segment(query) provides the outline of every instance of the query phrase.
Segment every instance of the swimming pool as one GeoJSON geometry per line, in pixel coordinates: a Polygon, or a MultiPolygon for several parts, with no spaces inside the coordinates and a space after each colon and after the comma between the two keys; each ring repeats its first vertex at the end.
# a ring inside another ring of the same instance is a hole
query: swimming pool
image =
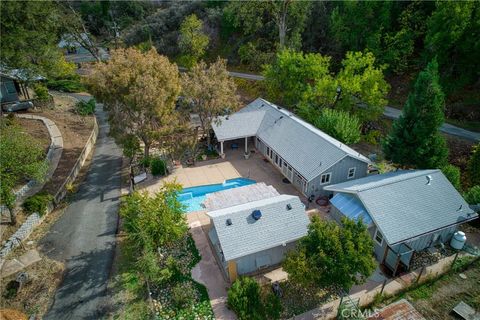
{"type": "Polygon", "coordinates": [[[186,213],[195,211],[204,210],[201,204],[205,199],[207,194],[243,186],[254,184],[257,182],[251,179],[243,178],[237,178],[228,180],[220,184],[205,185],[199,186],[194,187],[184,188],[178,196],[178,200],[186,206],[186,213]]]}

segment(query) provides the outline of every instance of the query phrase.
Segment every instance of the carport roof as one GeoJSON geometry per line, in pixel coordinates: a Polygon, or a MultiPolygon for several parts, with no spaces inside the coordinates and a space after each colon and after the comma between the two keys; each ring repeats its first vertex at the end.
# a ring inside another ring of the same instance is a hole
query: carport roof
{"type": "Polygon", "coordinates": [[[216,231],[226,261],[228,261],[258,252],[290,243],[299,239],[307,234],[307,228],[309,221],[303,204],[297,196],[285,195],[278,196],[243,204],[214,211],[207,213],[211,218],[216,231]],[[260,219],[256,220],[252,217],[253,210],[258,210],[262,213],[260,219]],[[229,226],[228,219],[231,224],[229,226]]]}
{"type": "Polygon", "coordinates": [[[212,123],[212,127],[214,130],[218,141],[224,141],[237,139],[239,138],[255,136],[263,120],[266,111],[254,111],[256,112],[242,113],[235,113],[231,115],[227,116],[220,117],[212,123]]]}

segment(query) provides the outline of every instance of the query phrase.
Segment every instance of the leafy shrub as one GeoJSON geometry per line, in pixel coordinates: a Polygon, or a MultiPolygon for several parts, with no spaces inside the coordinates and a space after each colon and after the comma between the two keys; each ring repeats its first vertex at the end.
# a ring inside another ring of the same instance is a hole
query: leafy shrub
{"type": "Polygon", "coordinates": [[[53,200],[53,196],[47,193],[42,192],[34,195],[26,199],[23,204],[23,208],[25,212],[31,214],[37,212],[41,217],[44,213],[45,214],[48,204],[53,200]]]}
{"type": "Polygon", "coordinates": [[[157,175],[165,175],[166,173],[166,165],[164,161],[162,159],[158,158],[153,158],[150,162],[150,167],[152,175],[156,176],[157,175]]]}
{"type": "Polygon", "coordinates": [[[459,191],[461,191],[460,169],[453,165],[449,164],[445,166],[440,169],[454,187],[459,191]]]}
{"type": "Polygon", "coordinates": [[[235,281],[228,292],[228,297],[227,301],[229,306],[237,315],[240,320],[257,319],[263,319],[263,305],[261,297],[261,289],[258,283],[254,279],[247,277],[241,277],[235,281]]]}
{"type": "Polygon", "coordinates": [[[314,124],[317,127],[328,134],[346,144],[350,144],[357,143],[360,139],[360,122],[358,118],[346,112],[342,111],[325,108],[321,111],[320,116],[315,119],[314,124]]]}
{"type": "Polygon", "coordinates": [[[379,141],[381,136],[381,132],[377,130],[372,130],[370,131],[362,137],[362,140],[369,144],[373,145],[377,145],[379,141]]]}
{"type": "Polygon", "coordinates": [[[280,319],[280,316],[282,311],[282,307],[281,303],[280,298],[275,295],[275,294],[271,292],[265,297],[264,308],[266,317],[269,319],[275,320],[280,319]]]}
{"type": "Polygon", "coordinates": [[[172,296],[174,304],[179,308],[185,307],[186,306],[193,301],[194,301],[196,295],[195,293],[195,289],[190,281],[187,281],[178,283],[173,287],[172,292],[172,296]]]}
{"type": "Polygon", "coordinates": [[[81,82],[79,76],[75,74],[66,78],[60,79],[52,79],[47,81],[47,87],[51,89],[60,91],[65,92],[80,92],[85,91],[85,87],[84,86],[81,82]]]}
{"type": "Polygon", "coordinates": [[[480,143],[474,147],[472,156],[469,160],[468,165],[468,172],[470,181],[472,185],[480,185],[480,143]]]}
{"type": "Polygon", "coordinates": [[[91,98],[88,102],[82,101],[84,100],[79,101],[76,105],[76,109],[77,113],[83,116],[85,116],[93,114],[95,111],[95,107],[96,103],[95,99],[91,98]]]}
{"type": "Polygon", "coordinates": [[[474,205],[479,204],[480,204],[480,185],[475,185],[477,186],[474,186],[464,193],[464,197],[467,203],[474,205]]]}
{"type": "Polygon", "coordinates": [[[41,101],[45,101],[49,100],[50,96],[49,95],[48,90],[46,86],[40,83],[37,83],[33,88],[37,99],[38,99],[41,101]]]}

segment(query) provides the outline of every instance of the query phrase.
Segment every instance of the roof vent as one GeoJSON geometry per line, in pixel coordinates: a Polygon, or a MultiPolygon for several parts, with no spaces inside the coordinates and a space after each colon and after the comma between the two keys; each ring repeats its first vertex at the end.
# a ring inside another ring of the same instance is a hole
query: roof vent
{"type": "Polygon", "coordinates": [[[283,119],[283,116],[281,116],[273,123],[276,124],[279,120],[283,119]]]}
{"type": "Polygon", "coordinates": [[[232,221],[229,217],[226,221],[226,225],[228,226],[232,225],[232,221]]]}
{"type": "Polygon", "coordinates": [[[458,207],[457,211],[461,211],[463,208],[463,204],[461,204],[459,208],[458,207]]]}
{"type": "Polygon", "coordinates": [[[432,180],[433,180],[431,175],[427,175],[426,177],[427,181],[427,185],[430,185],[432,180]]]}
{"type": "Polygon", "coordinates": [[[283,109],[279,106],[277,106],[277,109],[279,110],[283,109]]]}
{"type": "Polygon", "coordinates": [[[262,214],[260,210],[254,210],[251,215],[254,218],[252,219],[259,220],[261,218],[262,214]]]}
{"type": "Polygon", "coordinates": [[[291,204],[289,202],[286,206],[287,211],[288,210],[291,210],[292,208],[291,204]]]}

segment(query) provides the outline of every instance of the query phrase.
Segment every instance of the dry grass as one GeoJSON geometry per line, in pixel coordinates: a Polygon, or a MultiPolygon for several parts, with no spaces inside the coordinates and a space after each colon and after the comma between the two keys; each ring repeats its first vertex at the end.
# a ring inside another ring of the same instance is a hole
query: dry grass
{"type": "Polygon", "coordinates": [[[2,297],[0,304],[1,308],[6,308],[15,309],[30,315],[34,314],[41,317],[48,309],[50,305],[51,299],[61,279],[63,271],[63,264],[44,257],[42,260],[31,265],[23,270],[29,275],[29,282],[22,287],[18,292],[16,296],[10,299],[5,299],[3,296],[6,286],[10,281],[15,279],[15,275],[2,279],[0,286],[0,290],[2,297]]]}

